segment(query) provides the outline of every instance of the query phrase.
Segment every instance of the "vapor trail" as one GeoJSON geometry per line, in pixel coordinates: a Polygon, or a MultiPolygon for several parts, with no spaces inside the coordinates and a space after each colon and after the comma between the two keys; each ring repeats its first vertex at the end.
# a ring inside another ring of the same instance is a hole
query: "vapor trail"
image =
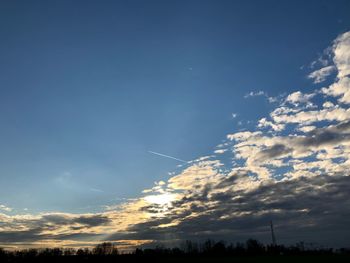
{"type": "Polygon", "coordinates": [[[187,161],[180,159],[167,155],[159,153],[152,151],[148,151],[149,153],[164,157],[176,160],[182,162],[187,163],[187,161]]]}

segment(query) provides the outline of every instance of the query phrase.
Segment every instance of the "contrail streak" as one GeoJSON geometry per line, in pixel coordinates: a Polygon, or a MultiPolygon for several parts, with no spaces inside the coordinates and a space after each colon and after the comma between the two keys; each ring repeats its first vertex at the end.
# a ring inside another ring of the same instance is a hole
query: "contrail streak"
{"type": "Polygon", "coordinates": [[[176,160],[182,162],[187,163],[187,161],[180,159],[167,155],[159,153],[152,151],[148,151],[149,153],[164,157],[176,160]]]}

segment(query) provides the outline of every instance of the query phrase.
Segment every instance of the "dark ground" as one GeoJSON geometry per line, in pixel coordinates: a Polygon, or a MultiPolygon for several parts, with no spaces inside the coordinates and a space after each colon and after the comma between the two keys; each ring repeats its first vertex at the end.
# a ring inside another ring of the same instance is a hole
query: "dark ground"
{"type": "Polygon", "coordinates": [[[237,257],[233,256],[229,257],[205,257],[201,256],[195,257],[158,257],[146,258],[140,257],[120,256],[116,257],[112,256],[98,256],[88,257],[72,256],[50,257],[18,258],[20,257],[13,258],[1,259],[1,262],[64,262],[134,262],[176,262],[187,263],[205,262],[209,263],[214,262],[223,262],[221,263],[232,262],[242,263],[265,262],[273,263],[276,262],[291,262],[295,263],[310,262],[330,262],[334,263],[339,262],[350,262],[350,256],[346,255],[333,255],[321,256],[306,255],[304,256],[251,256],[237,257]]]}

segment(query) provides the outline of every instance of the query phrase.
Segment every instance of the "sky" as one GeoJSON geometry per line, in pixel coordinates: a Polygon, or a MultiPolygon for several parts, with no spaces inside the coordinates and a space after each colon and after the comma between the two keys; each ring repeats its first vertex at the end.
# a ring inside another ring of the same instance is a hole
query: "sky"
{"type": "Polygon", "coordinates": [[[311,242],[326,246],[349,246],[350,184],[348,173],[350,166],[350,3],[346,1],[64,1],[0,1],[0,246],[8,248],[51,246],[83,247],[106,241],[116,242],[121,249],[160,243],[172,246],[185,239],[200,240],[210,238],[235,242],[252,237],[270,243],[269,222],[273,219],[278,243],[291,244],[300,241],[311,242]]]}

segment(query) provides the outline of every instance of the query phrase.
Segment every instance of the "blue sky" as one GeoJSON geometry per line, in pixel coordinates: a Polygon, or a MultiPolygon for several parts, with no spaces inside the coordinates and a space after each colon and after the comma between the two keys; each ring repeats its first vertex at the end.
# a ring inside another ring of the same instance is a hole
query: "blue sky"
{"type": "MultiPolygon", "coordinates": [[[[337,37],[350,29],[350,3],[345,1],[51,1],[1,1],[0,6],[0,92],[0,203],[12,209],[8,214],[39,213],[57,211],[67,213],[101,212],[106,205],[114,205],[139,195],[144,189],[151,188],[156,181],[165,181],[180,170],[178,161],[149,153],[153,151],[190,161],[212,153],[217,145],[226,140],[227,134],[256,128],[258,120],[265,117],[281,103],[281,99],[296,91],[307,94],[333,81],[313,84],[313,80],[307,77],[315,69],[311,62],[318,59],[337,37]]],[[[316,104],[323,102],[322,97],[315,96],[316,104]]],[[[287,168],[278,168],[286,172],[287,168]]]]}

